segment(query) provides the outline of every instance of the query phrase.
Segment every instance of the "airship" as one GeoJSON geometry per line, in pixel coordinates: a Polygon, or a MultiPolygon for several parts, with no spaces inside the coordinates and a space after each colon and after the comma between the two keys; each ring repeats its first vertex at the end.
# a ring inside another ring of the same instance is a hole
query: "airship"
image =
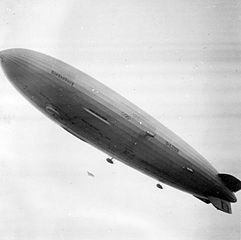
{"type": "Polygon", "coordinates": [[[29,49],[12,48],[0,52],[1,65],[7,77],[21,94],[43,113],[71,134],[89,144],[105,152],[110,157],[106,160],[113,165],[115,159],[157,180],[157,187],[162,190],[161,182],[186,192],[207,204],[211,204],[217,209],[227,213],[232,213],[231,204],[237,201],[235,193],[241,189],[241,181],[230,174],[220,173],[203,157],[183,140],[155,119],[119,94],[95,79],[81,71],[61,61],[47,55],[29,49]]]}

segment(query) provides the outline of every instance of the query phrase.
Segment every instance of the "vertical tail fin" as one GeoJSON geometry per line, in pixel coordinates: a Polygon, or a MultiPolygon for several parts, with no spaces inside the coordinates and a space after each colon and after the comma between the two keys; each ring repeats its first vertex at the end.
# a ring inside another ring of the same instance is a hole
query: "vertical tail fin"
{"type": "Polygon", "coordinates": [[[241,190],[241,181],[233,176],[228,174],[221,173],[219,174],[218,175],[226,187],[232,191],[232,192],[236,192],[240,190],[241,190]]]}

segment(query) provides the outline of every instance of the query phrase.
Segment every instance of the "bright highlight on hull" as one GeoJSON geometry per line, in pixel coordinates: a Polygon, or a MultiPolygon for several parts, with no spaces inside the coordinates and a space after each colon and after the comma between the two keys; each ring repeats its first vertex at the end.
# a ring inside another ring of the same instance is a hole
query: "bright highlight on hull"
{"type": "MultiPolygon", "coordinates": [[[[108,162],[113,163],[113,159],[117,159],[157,180],[189,193],[207,204],[211,203],[218,209],[224,212],[231,213],[231,202],[237,202],[234,192],[241,190],[241,181],[231,175],[218,173],[210,163],[186,143],[156,120],[133,104],[112,90],[86,74],[71,66],[50,56],[26,49],[10,49],[0,52],[1,65],[8,78],[21,93],[42,112],[76,137],[100,149],[110,155],[108,162]]],[[[157,184],[158,188],[162,189],[161,185],[157,184]]]]}

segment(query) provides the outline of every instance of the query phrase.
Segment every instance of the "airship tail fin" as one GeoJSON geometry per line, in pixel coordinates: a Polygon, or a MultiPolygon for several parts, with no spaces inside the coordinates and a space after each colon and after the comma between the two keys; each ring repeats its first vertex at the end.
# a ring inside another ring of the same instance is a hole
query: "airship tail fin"
{"type": "Polygon", "coordinates": [[[237,192],[237,191],[241,190],[241,181],[235,177],[234,176],[227,174],[221,173],[217,175],[221,178],[221,179],[225,186],[233,192],[237,192]]]}
{"type": "Polygon", "coordinates": [[[230,202],[226,201],[225,200],[214,197],[208,197],[208,198],[210,201],[214,206],[215,207],[219,210],[230,214],[232,213],[231,205],[230,202]]]}

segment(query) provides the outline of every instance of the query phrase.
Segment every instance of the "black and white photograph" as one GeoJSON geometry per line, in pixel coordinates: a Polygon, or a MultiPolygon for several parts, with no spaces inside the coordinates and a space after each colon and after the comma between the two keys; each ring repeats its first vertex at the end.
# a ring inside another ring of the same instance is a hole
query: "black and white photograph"
{"type": "Polygon", "coordinates": [[[207,0],[201,1],[179,0],[88,0],[1,0],[0,5],[0,191],[0,240],[161,240],[241,240],[241,235],[241,2],[237,0],[207,0]]]}

